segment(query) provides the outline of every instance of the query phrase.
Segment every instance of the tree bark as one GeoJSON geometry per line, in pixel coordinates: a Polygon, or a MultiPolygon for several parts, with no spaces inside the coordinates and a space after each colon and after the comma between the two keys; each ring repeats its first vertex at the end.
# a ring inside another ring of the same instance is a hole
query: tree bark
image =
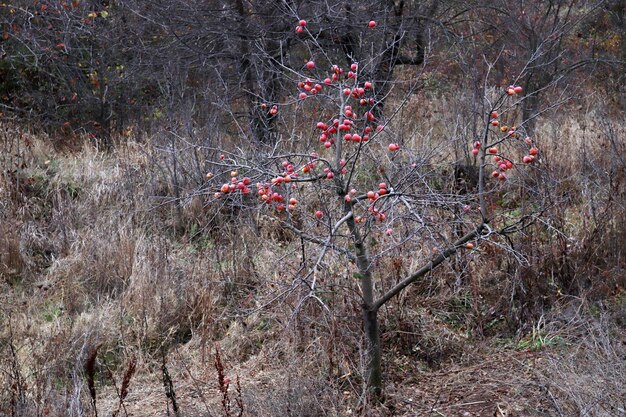
{"type": "Polygon", "coordinates": [[[367,385],[368,391],[374,398],[379,399],[382,395],[382,389],[383,385],[382,376],[381,351],[380,337],[377,314],[378,310],[367,306],[363,304],[363,318],[365,335],[367,340],[367,350],[366,354],[367,366],[367,385]]]}
{"type": "MultiPolygon", "coordinates": [[[[374,290],[370,259],[365,245],[356,224],[354,217],[350,217],[347,222],[355,247],[357,268],[358,267],[358,276],[363,300],[362,305],[363,323],[366,340],[366,384],[368,393],[372,395],[374,399],[380,399],[383,390],[381,355],[381,347],[377,314],[379,308],[374,306],[374,290]]],[[[348,214],[352,209],[349,203],[346,203],[345,209],[348,214]]]]}

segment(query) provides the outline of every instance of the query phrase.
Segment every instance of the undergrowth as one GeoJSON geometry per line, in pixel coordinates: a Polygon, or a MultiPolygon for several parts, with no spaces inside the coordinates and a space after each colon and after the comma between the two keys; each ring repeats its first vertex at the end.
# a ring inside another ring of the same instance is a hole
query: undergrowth
{"type": "MultiPolygon", "coordinates": [[[[314,304],[297,306],[298,295],[287,292],[302,249],[301,242],[258,212],[239,206],[214,206],[198,188],[198,175],[181,172],[175,184],[151,138],[119,143],[113,152],[103,152],[85,141],[77,152],[54,149],[45,136],[36,136],[17,126],[2,125],[0,195],[0,347],[0,414],[16,416],[106,415],[126,415],[133,404],[152,408],[166,394],[170,409],[196,410],[199,415],[344,415],[364,412],[359,299],[331,292],[319,295],[334,309],[331,313],[314,304]],[[198,409],[191,398],[201,398],[198,409]]],[[[623,249],[626,245],[626,171],[623,127],[603,125],[593,111],[585,115],[585,128],[564,116],[547,121],[537,137],[546,153],[537,174],[523,179],[527,185],[549,182],[550,194],[533,196],[547,204],[543,219],[510,244],[519,260],[496,244],[481,246],[481,256],[461,255],[389,304],[381,313],[382,335],[394,389],[401,393],[404,381],[419,372],[437,372],[452,364],[475,364],[485,343],[492,349],[543,354],[547,359],[537,372],[556,415],[617,415],[623,411],[623,343],[626,267],[623,249]],[[580,141],[595,145],[579,148],[580,141]]],[[[382,260],[388,283],[397,280],[424,248],[407,245],[407,251],[382,260]]],[[[355,279],[340,258],[325,266],[323,274],[355,279]]],[[[520,205],[513,189],[507,204],[520,205]]]]}

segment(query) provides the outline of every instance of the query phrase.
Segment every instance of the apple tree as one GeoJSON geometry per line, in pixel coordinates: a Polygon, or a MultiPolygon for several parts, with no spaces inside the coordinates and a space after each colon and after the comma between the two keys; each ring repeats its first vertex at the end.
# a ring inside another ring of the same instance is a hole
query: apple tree
{"type": "MultiPolygon", "coordinates": [[[[493,63],[488,64],[484,79],[483,101],[484,113],[478,116],[482,127],[480,136],[472,139],[467,150],[477,168],[475,180],[465,193],[447,192],[436,184],[441,172],[432,167],[447,166],[453,168],[456,163],[445,150],[451,143],[419,131],[405,132],[402,127],[407,121],[398,116],[419,84],[409,82],[405,97],[379,113],[378,79],[368,77],[376,57],[343,65],[331,59],[315,35],[315,23],[297,18],[293,29],[301,35],[311,55],[298,67],[285,66],[293,83],[291,97],[283,102],[257,103],[261,109],[278,118],[282,134],[273,148],[250,155],[241,149],[223,150],[215,166],[222,172],[209,175],[209,185],[215,204],[253,204],[305,242],[299,269],[283,294],[300,290],[297,310],[307,303],[318,303],[329,310],[321,294],[329,290],[333,278],[320,279],[327,257],[345,259],[344,265],[352,272],[351,291],[360,297],[366,361],[365,379],[368,390],[378,397],[383,391],[382,351],[378,315],[384,305],[448,260],[464,253],[478,253],[484,241],[497,241],[530,225],[535,220],[536,212],[517,213],[499,206],[496,197],[536,164],[540,152],[525,132],[523,122],[516,119],[516,110],[525,102],[524,88],[516,83],[524,74],[518,74],[505,89],[490,86],[493,63]],[[381,282],[378,260],[407,249],[422,260],[396,283],[381,282]],[[415,136],[422,136],[421,145],[416,147],[415,136]]],[[[381,30],[374,18],[359,22],[362,40],[381,30]]]]}

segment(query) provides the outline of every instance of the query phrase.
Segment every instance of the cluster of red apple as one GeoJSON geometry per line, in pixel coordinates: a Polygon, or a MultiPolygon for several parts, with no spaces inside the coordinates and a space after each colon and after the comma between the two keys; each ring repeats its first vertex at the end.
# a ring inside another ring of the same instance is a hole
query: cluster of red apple
{"type": "Polygon", "coordinates": [[[370,203],[374,202],[383,195],[388,194],[388,191],[387,184],[383,182],[382,182],[380,183],[379,184],[379,189],[377,193],[373,191],[368,191],[367,196],[368,199],[370,203]]]}
{"type": "MultiPolygon", "coordinates": [[[[334,119],[330,127],[325,122],[317,122],[317,128],[323,130],[320,136],[320,142],[323,142],[326,149],[330,148],[335,142],[333,135],[338,132],[344,132],[344,141],[351,142],[360,143],[361,141],[366,142],[370,139],[370,135],[372,131],[372,126],[366,126],[361,134],[357,133],[350,133],[354,126],[354,122],[358,120],[358,116],[351,105],[345,105],[343,113],[344,118],[343,122],[339,123],[339,119],[334,119]]],[[[375,99],[365,97],[367,91],[373,89],[373,84],[367,80],[362,87],[346,88],[343,89],[343,94],[358,99],[360,105],[374,105],[375,99]]],[[[331,86],[334,81],[339,80],[344,71],[337,65],[331,66],[332,78],[326,78],[323,83],[331,86]]],[[[358,64],[353,63],[346,76],[348,79],[352,79],[356,85],[358,64]]],[[[370,110],[364,112],[363,119],[367,122],[373,122],[376,120],[374,114],[370,110]]],[[[390,151],[396,151],[400,149],[400,145],[396,143],[392,143],[387,146],[390,151]]],[[[379,132],[384,129],[384,125],[378,125],[375,130],[379,132]]],[[[304,82],[303,86],[307,85],[304,82]]]]}
{"type": "Polygon", "coordinates": [[[272,179],[269,184],[265,183],[257,183],[257,193],[261,201],[267,204],[276,203],[276,211],[284,211],[285,209],[294,210],[299,202],[293,197],[288,200],[286,206],[284,195],[278,192],[278,188],[282,185],[291,183],[293,179],[298,178],[299,174],[296,172],[295,167],[290,161],[283,161],[282,166],[285,170],[278,176],[272,179]]]}
{"type": "MultiPolygon", "coordinates": [[[[308,78],[303,82],[298,83],[298,87],[305,91],[300,92],[298,97],[302,100],[307,98],[309,94],[315,94],[319,93],[322,89],[322,85],[317,83],[313,85],[313,81],[309,78],[308,78]]],[[[308,68],[313,68],[314,66],[313,61],[309,61],[307,65],[308,68]],[[313,64],[311,67],[309,64],[313,64]]]]}
{"type": "Polygon", "coordinates": [[[493,147],[489,149],[490,153],[494,154],[494,161],[499,169],[493,171],[491,175],[495,178],[499,179],[501,181],[506,181],[506,176],[505,171],[512,169],[514,165],[512,161],[506,158],[503,158],[497,155],[497,148],[493,147]]]}
{"type": "MultiPolygon", "coordinates": [[[[368,211],[376,220],[380,222],[384,222],[386,219],[386,214],[375,207],[373,206],[368,206],[368,211]]],[[[356,218],[357,223],[365,221],[361,217],[361,219],[356,218]]]]}
{"type": "MultiPolygon", "coordinates": [[[[361,141],[366,142],[370,139],[370,134],[373,129],[369,126],[365,127],[362,134],[349,132],[354,128],[354,121],[358,118],[351,106],[347,105],[344,109],[344,115],[345,117],[341,123],[339,119],[334,119],[331,126],[323,122],[318,122],[316,127],[322,131],[319,138],[320,142],[323,142],[325,148],[330,148],[335,142],[334,136],[339,132],[344,132],[343,139],[347,142],[351,142],[360,143],[361,141]]],[[[363,117],[368,121],[374,121],[374,115],[368,110],[363,117]]]]}
{"type": "Polygon", "coordinates": [[[287,208],[291,210],[295,208],[298,202],[295,198],[290,198],[287,207],[284,203],[285,197],[281,194],[271,189],[270,185],[266,184],[259,183],[257,186],[258,192],[257,190],[258,195],[262,202],[269,204],[276,203],[276,211],[283,211],[287,208]]]}
{"type": "MultiPolygon", "coordinates": [[[[379,188],[377,192],[372,190],[368,191],[366,195],[370,204],[368,207],[368,212],[378,221],[383,223],[386,219],[386,214],[382,211],[376,208],[373,203],[378,200],[381,196],[389,193],[386,183],[382,182],[379,184],[379,188]]],[[[350,203],[357,192],[355,189],[351,189],[349,194],[344,197],[346,202],[350,203]]],[[[366,220],[361,216],[356,216],[355,219],[356,223],[362,223],[366,220]]]]}
{"type": "MultiPolygon", "coordinates": [[[[234,169],[231,173],[231,183],[225,183],[221,186],[220,191],[215,193],[214,196],[216,198],[220,198],[224,194],[236,192],[246,195],[250,193],[250,189],[248,186],[252,183],[249,177],[245,177],[240,180],[238,178],[238,172],[234,169]]],[[[207,174],[207,178],[211,179],[213,175],[211,173],[207,174]]]]}
{"type": "Polygon", "coordinates": [[[513,95],[521,93],[523,90],[523,88],[521,86],[509,85],[506,90],[506,94],[510,96],[513,95]]]}
{"type": "MultiPolygon", "coordinates": [[[[366,91],[373,89],[373,85],[369,80],[361,86],[355,86],[352,88],[345,87],[342,92],[346,96],[351,96],[359,100],[359,104],[364,105],[374,105],[375,102],[373,98],[365,98],[366,91]]],[[[317,82],[314,86],[312,80],[308,78],[303,82],[299,82],[298,87],[302,90],[298,96],[301,99],[306,99],[309,94],[316,94],[322,90],[322,85],[317,82]]],[[[335,82],[339,81],[345,70],[334,64],[331,68],[331,76],[324,79],[322,83],[328,86],[332,85],[335,82]]],[[[355,85],[357,81],[357,76],[358,64],[353,63],[347,73],[345,78],[352,80],[355,85]]],[[[306,63],[306,66],[309,70],[315,68],[315,62],[311,60],[306,63]]]]}
{"type": "MultiPolygon", "coordinates": [[[[276,115],[278,113],[278,109],[277,105],[272,105],[272,106],[269,111],[269,114],[272,116],[276,115]]],[[[264,103],[263,103],[259,106],[264,110],[268,108],[268,104],[264,103]]]]}
{"type": "MultiPolygon", "coordinates": [[[[326,178],[330,180],[334,178],[334,174],[332,170],[329,168],[324,168],[324,173],[326,174],[326,178]]],[[[340,162],[340,167],[341,167],[340,171],[339,171],[341,175],[344,175],[347,171],[346,166],[345,168],[346,161],[342,159],[340,162]]]]}
{"type": "Polygon", "coordinates": [[[471,153],[475,156],[477,156],[481,147],[481,142],[479,141],[475,141],[473,144],[473,148],[471,151],[471,153]]]}
{"type": "Polygon", "coordinates": [[[504,125],[500,126],[500,121],[499,123],[498,116],[499,116],[497,111],[492,111],[490,115],[491,117],[490,124],[495,127],[499,126],[499,130],[503,133],[507,133],[507,136],[514,137],[518,137],[521,135],[517,132],[517,128],[514,126],[510,127],[506,125],[504,125]]]}
{"type": "MultiPolygon", "coordinates": [[[[492,146],[487,149],[487,153],[493,156],[497,169],[492,172],[491,177],[504,181],[507,179],[506,172],[514,167],[514,163],[509,159],[501,156],[497,147],[496,146],[492,146]]],[[[495,127],[500,126],[500,132],[507,133],[507,137],[519,137],[520,135],[515,126],[511,127],[505,125],[501,126],[498,119],[499,115],[497,111],[492,111],[490,114],[490,124],[495,127]]],[[[522,159],[523,162],[527,164],[534,162],[535,157],[538,153],[538,149],[532,145],[532,141],[528,136],[523,140],[530,146],[529,155],[525,155],[522,159]]],[[[475,157],[479,154],[481,147],[481,141],[474,141],[471,152],[475,157]]],[[[518,86],[510,86],[507,90],[507,94],[510,95],[516,94],[522,91],[522,88],[518,86]]]]}
{"type": "Polygon", "coordinates": [[[279,185],[283,183],[289,183],[300,175],[295,171],[294,165],[288,161],[282,161],[282,165],[285,170],[278,176],[272,179],[271,182],[273,184],[277,184],[279,185]]]}
{"type": "Polygon", "coordinates": [[[522,160],[523,160],[524,163],[529,164],[533,162],[534,162],[535,158],[538,154],[538,149],[534,146],[531,137],[527,137],[524,139],[527,144],[531,146],[529,150],[529,154],[524,156],[522,160]]]}
{"type": "Polygon", "coordinates": [[[302,33],[307,25],[307,21],[305,20],[299,20],[299,21],[295,29],[295,32],[298,33],[302,33]]]}

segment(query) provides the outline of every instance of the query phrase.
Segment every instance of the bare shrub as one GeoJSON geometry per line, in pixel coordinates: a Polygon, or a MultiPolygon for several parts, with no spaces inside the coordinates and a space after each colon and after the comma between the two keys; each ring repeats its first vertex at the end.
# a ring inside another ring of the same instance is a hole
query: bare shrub
{"type": "Polygon", "coordinates": [[[553,399],[554,405],[559,415],[604,416],[614,416],[623,414],[626,410],[624,402],[626,391],[623,383],[626,367],[624,359],[626,355],[623,322],[620,324],[618,315],[622,314],[626,306],[623,296],[614,299],[608,303],[590,304],[573,301],[567,307],[569,311],[565,313],[566,323],[554,327],[553,331],[560,331],[567,342],[573,345],[574,349],[551,355],[543,374],[554,395],[553,399]]]}

